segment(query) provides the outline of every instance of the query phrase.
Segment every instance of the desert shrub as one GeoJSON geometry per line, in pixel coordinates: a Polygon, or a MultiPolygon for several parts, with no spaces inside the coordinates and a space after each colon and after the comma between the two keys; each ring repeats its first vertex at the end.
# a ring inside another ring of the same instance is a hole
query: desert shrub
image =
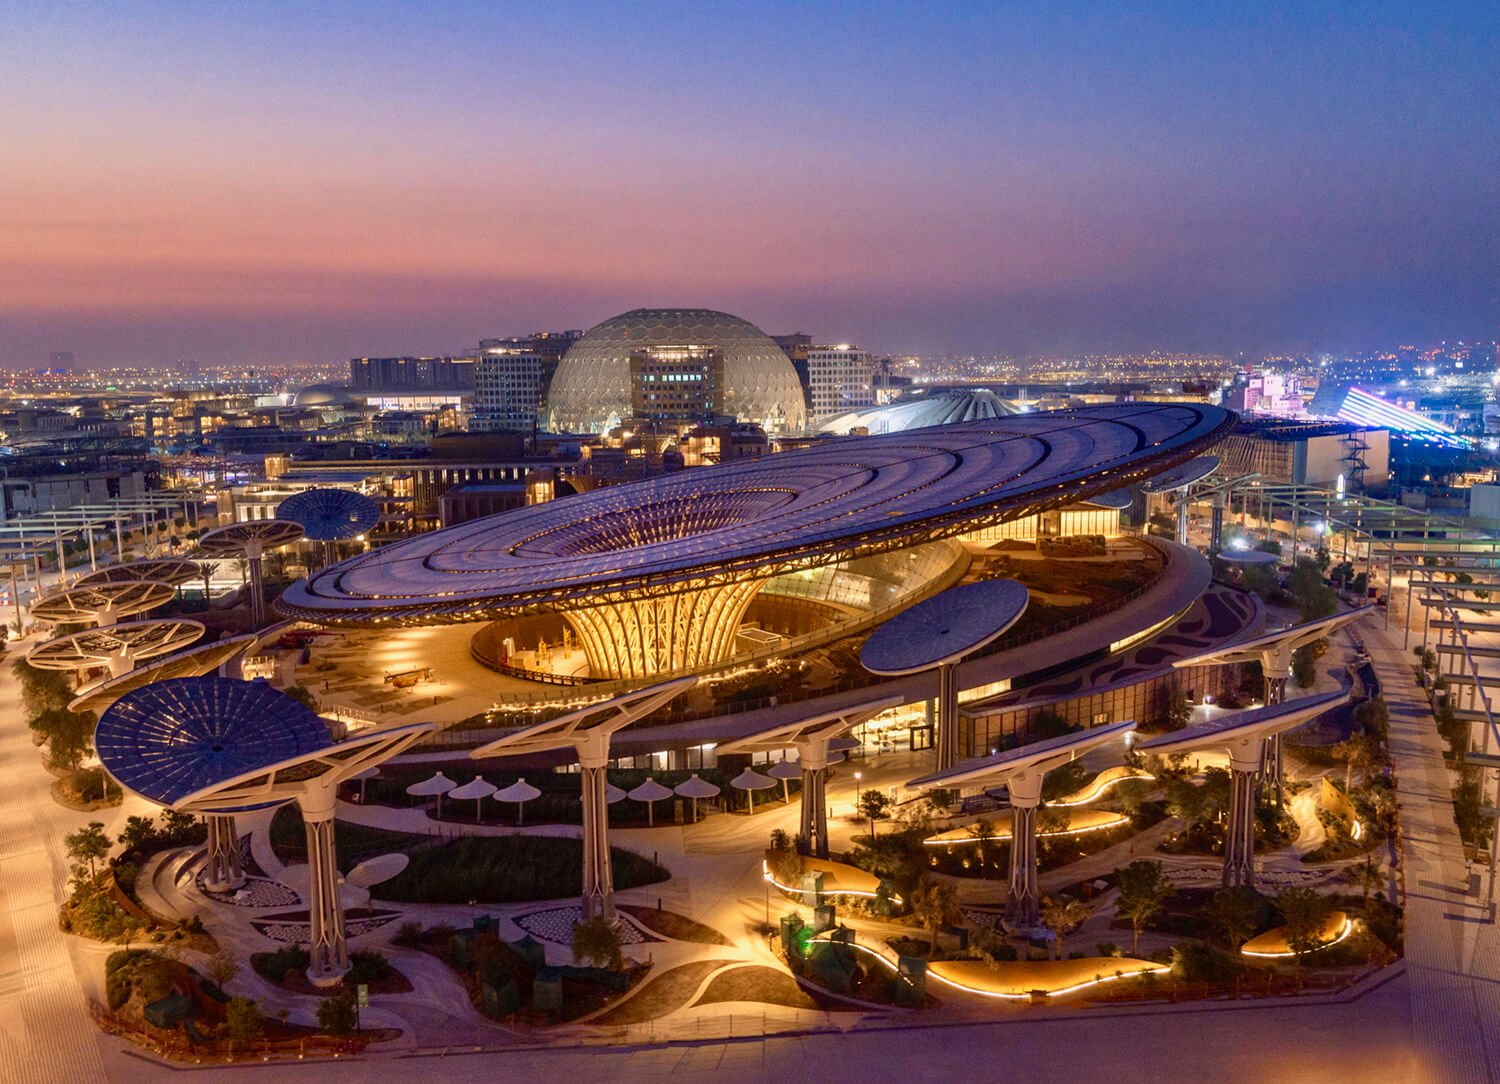
{"type": "Polygon", "coordinates": [[[1243,966],[1237,958],[1203,941],[1190,940],[1179,943],[1172,949],[1172,965],[1175,972],[1185,981],[1195,983],[1231,982],[1243,971],[1243,966]]]}
{"type": "Polygon", "coordinates": [[[287,946],[273,952],[252,954],[251,964],[256,973],[274,984],[280,985],[288,973],[306,968],[311,960],[307,951],[297,946],[287,946]]]}

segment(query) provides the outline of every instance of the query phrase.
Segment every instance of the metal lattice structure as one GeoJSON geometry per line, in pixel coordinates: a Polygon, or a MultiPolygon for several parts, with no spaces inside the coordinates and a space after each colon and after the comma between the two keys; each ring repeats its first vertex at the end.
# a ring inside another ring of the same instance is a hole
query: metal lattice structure
{"type": "Polygon", "coordinates": [[[34,619],[55,624],[92,623],[101,627],[113,624],[122,618],[144,613],[163,605],[174,597],[176,590],[171,584],[147,580],[139,580],[70,588],[49,595],[32,604],[31,613],[34,619]]]}
{"type": "Polygon", "coordinates": [[[1035,927],[1041,906],[1037,879],[1036,812],[1041,803],[1043,778],[1048,771],[1079,757],[1091,749],[1133,732],[1135,721],[1122,721],[1048,739],[973,761],[911,781],[909,786],[930,790],[986,784],[1007,786],[1012,813],[1012,842],[1010,850],[1010,874],[1006,910],[1007,922],[1019,928],[1035,927]]]}
{"type": "Polygon", "coordinates": [[[1231,713],[1145,741],[1138,748],[1161,755],[1205,749],[1221,749],[1229,755],[1231,772],[1231,798],[1225,842],[1223,885],[1253,887],[1255,876],[1254,851],[1255,796],[1257,779],[1265,763],[1268,741],[1350,700],[1350,690],[1347,686],[1340,691],[1309,696],[1246,711],[1231,713]]]}
{"type": "Polygon", "coordinates": [[[255,633],[247,633],[192,647],[170,654],[153,658],[119,677],[111,677],[82,688],[68,706],[71,711],[89,710],[98,713],[129,692],[149,684],[175,678],[197,677],[212,673],[249,647],[256,639],[255,633]]]}
{"type": "Polygon", "coordinates": [[[114,583],[124,583],[140,581],[153,581],[178,586],[201,578],[203,569],[194,561],[172,558],[142,560],[109,566],[87,574],[76,581],[75,586],[82,587],[114,583]]]}
{"type": "Polygon", "coordinates": [[[106,666],[111,677],[123,676],[139,661],[182,651],[199,639],[206,627],[198,621],[163,619],[122,623],[75,633],[54,639],[36,646],[27,656],[27,663],[39,669],[78,671],[106,666]]]}
{"type": "Polygon", "coordinates": [[[1228,428],[1234,415],[1215,407],[1196,404],[1146,404],[1051,412],[881,436],[832,441],[825,445],[615,486],[439,531],[343,562],[292,586],[275,605],[285,615],[326,624],[431,624],[473,621],[541,610],[559,610],[575,625],[596,676],[649,677],[682,660],[693,666],[717,661],[724,639],[680,646],[706,618],[736,628],[755,591],[745,584],[854,557],[900,550],[1056,507],[1142,480],[1189,458],[1228,428]],[[624,659],[610,657],[603,641],[631,644],[624,659]]]}
{"type": "Polygon", "coordinates": [[[707,309],[635,309],[598,324],[571,346],[556,369],[548,391],[546,429],[556,432],[599,432],[632,416],[630,353],[653,347],[692,345],[721,352],[724,363],[724,411],[774,432],[800,432],[805,424],[805,401],[797,374],[786,354],[758,327],[736,316],[707,309]]]}
{"type": "Polygon", "coordinates": [[[471,751],[473,759],[540,753],[569,748],[577,754],[581,777],[583,868],[581,905],[584,918],[614,917],[612,868],[608,840],[606,773],[613,734],[657,710],[696,683],[696,679],[688,676],[627,693],[515,732],[471,751]]]}

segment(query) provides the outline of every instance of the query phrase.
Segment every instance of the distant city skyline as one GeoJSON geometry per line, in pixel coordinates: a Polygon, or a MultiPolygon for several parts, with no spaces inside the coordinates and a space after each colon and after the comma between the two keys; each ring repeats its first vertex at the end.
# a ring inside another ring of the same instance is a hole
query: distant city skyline
{"type": "Polygon", "coordinates": [[[772,334],[800,330],[885,353],[1334,352],[1500,335],[1499,115],[1500,33],[1482,5],[1238,6],[1230,11],[1160,3],[1128,14],[1078,3],[1037,12],[1000,5],[873,6],[852,17],[787,4],[662,6],[649,17],[610,5],[556,7],[454,3],[431,9],[376,3],[317,9],[254,4],[228,13],[160,5],[62,10],[34,3],[0,16],[11,50],[0,130],[11,153],[0,166],[0,366],[33,367],[66,350],[83,366],[200,361],[254,365],[456,350],[485,336],[591,325],[635,306],[705,306],[742,316],[772,334]]]}

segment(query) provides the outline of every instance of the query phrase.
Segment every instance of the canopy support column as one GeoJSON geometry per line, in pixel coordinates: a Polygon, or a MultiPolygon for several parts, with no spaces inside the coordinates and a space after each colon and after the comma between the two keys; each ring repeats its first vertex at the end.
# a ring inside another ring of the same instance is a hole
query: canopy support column
{"type": "Polygon", "coordinates": [[[1176,501],[1176,541],[1181,545],[1187,545],[1189,536],[1188,501],[1185,493],[1176,501]]]}
{"type": "Polygon", "coordinates": [[[339,896],[340,877],[337,869],[334,833],[334,796],[331,788],[316,785],[298,799],[305,823],[309,873],[309,893],[308,904],[310,921],[308,978],[315,985],[325,987],[336,985],[350,967],[343,910],[339,896]]]}
{"type": "MultiPolygon", "coordinates": [[[[1265,751],[1262,767],[1262,783],[1269,790],[1273,791],[1278,809],[1284,808],[1284,773],[1282,736],[1279,732],[1265,739],[1265,751]]],[[[1269,706],[1284,703],[1286,686],[1289,675],[1289,654],[1283,660],[1281,651],[1265,652],[1262,661],[1265,705],[1269,706]]]]}
{"type": "Polygon", "coordinates": [[[612,872],[608,839],[608,817],[605,793],[606,783],[606,762],[581,764],[583,866],[582,889],[582,916],[585,921],[601,918],[611,919],[615,917],[612,872]]]}
{"type": "Polygon", "coordinates": [[[1042,770],[1032,770],[1010,778],[1009,787],[1013,820],[1008,893],[1005,921],[1012,929],[1031,929],[1038,924],[1040,901],[1037,881],[1036,812],[1041,799],[1042,770]]]}
{"type": "Polygon", "coordinates": [[[205,883],[207,888],[216,892],[228,892],[240,887],[246,882],[242,867],[235,817],[231,815],[209,815],[204,817],[208,832],[207,866],[205,883]]]}
{"type": "Polygon", "coordinates": [[[799,851],[803,854],[822,859],[830,857],[827,820],[826,771],[829,755],[829,738],[822,737],[818,740],[799,742],[796,746],[802,773],[802,787],[800,797],[800,828],[797,842],[799,851]]]}
{"type": "Polygon", "coordinates": [[[245,557],[248,569],[251,621],[252,629],[258,630],[264,622],[264,607],[262,553],[261,547],[256,543],[246,546],[245,557]]]}
{"type": "Polygon", "coordinates": [[[1222,547],[1222,533],[1225,510],[1225,496],[1223,490],[1219,490],[1212,495],[1211,508],[1210,552],[1218,552],[1222,547]]]}
{"type": "Polygon", "coordinates": [[[937,771],[944,771],[954,766],[958,760],[958,692],[955,662],[946,662],[938,667],[939,689],[936,716],[936,731],[934,738],[937,771]]]}
{"type": "Polygon", "coordinates": [[[1222,879],[1224,887],[1253,887],[1255,878],[1254,851],[1256,796],[1258,770],[1266,754],[1264,739],[1251,739],[1237,744],[1231,752],[1231,795],[1222,879]]]}

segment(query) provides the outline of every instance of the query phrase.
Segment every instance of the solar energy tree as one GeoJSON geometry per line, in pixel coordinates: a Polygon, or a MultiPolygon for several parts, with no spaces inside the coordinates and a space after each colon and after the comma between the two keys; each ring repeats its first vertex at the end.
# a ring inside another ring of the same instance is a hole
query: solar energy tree
{"type": "Polygon", "coordinates": [[[241,556],[246,560],[248,567],[252,627],[259,628],[264,621],[263,568],[262,560],[264,553],[295,542],[304,536],[300,525],[289,521],[273,519],[247,521],[223,526],[208,532],[199,539],[199,549],[208,556],[225,557],[241,556]]]}
{"type": "Polygon", "coordinates": [[[104,768],[124,788],[171,809],[203,815],[209,821],[209,886],[231,887],[240,877],[235,815],[297,802],[305,824],[308,856],[309,980],[321,986],[335,985],[350,966],[334,848],[334,814],[338,784],[395,755],[435,729],[435,724],[415,723],[369,731],[342,742],[333,742],[324,721],[300,703],[265,683],[208,676],[155,682],[121,697],[103,715],[96,730],[95,745],[104,768]]]}
{"type": "Polygon", "coordinates": [[[357,492],[334,488],[312,488],[290,496],[278,504],[276,518],[300,524],[307,539],[323,542],[324,567],[337,563],[337,542],[355,538],[370,531],[379,521],[379,509],[373,500],[357,492]]]}

